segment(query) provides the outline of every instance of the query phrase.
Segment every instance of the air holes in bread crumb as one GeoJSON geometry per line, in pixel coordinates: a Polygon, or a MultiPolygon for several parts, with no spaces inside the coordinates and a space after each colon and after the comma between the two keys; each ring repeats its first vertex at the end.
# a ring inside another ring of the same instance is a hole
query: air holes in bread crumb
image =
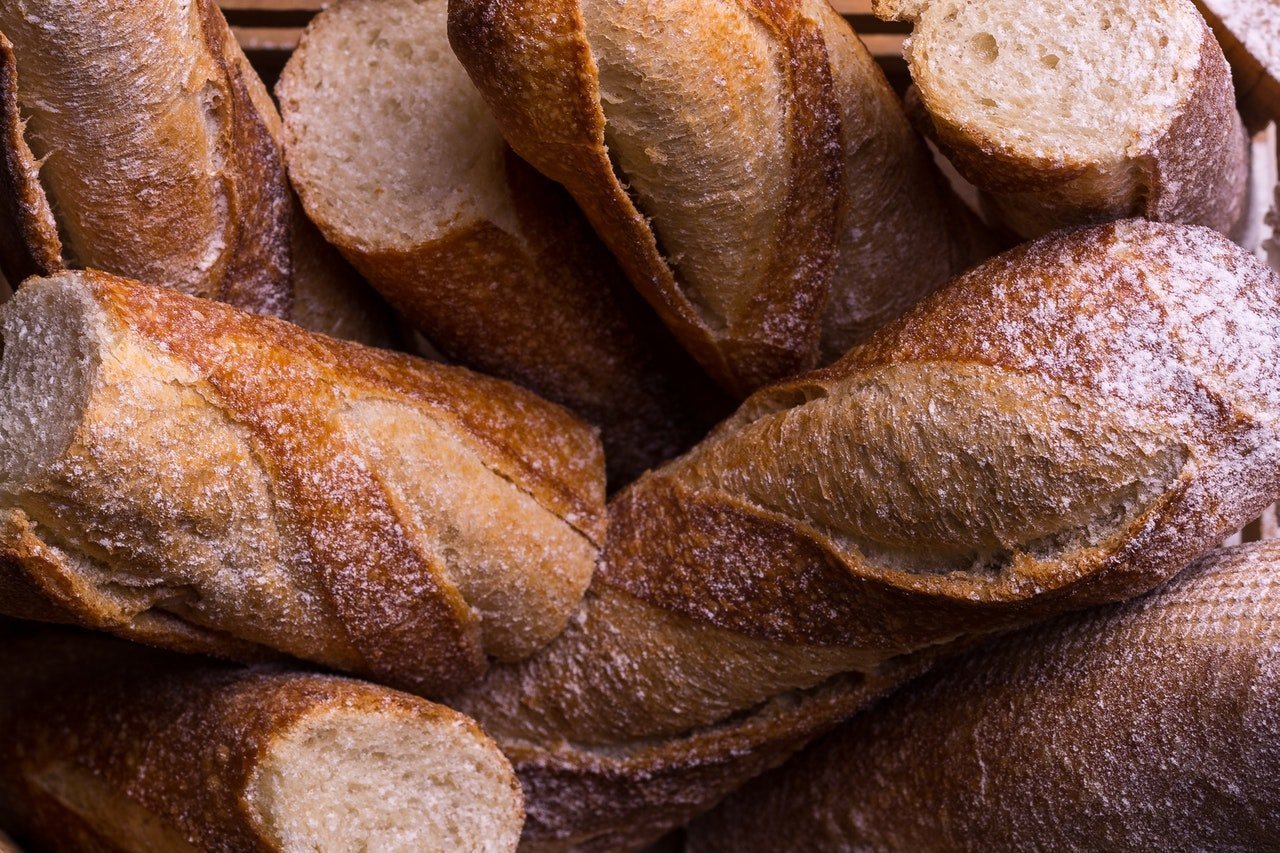
{"type": "Polygon", "coordinates": [[[999,49],[995,37],[989,32],[980,32],[971,38],[971,46],[979,59],[987,63],[993,63],[999,55],[999,49]]]}

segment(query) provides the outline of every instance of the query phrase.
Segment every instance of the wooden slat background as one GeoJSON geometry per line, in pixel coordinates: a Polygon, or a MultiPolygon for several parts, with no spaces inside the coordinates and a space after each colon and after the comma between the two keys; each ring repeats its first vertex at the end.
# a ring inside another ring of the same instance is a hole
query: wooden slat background
{"type": "MultiPolygon", "coordinates": [[[[250,59],[269,85],[273,84],[304,28],[313,15],[330,4],[324,0],[219,0],[220,5],[250,59]]],[[[902,41],[909,28],[904,24],[880,21],[871,14],[871,0],[833,0],[834,7],[848,18],[871,52],[878,60],[895,86],[904,87],[907,79],[906,65],[902,57],[902,41]]]]}

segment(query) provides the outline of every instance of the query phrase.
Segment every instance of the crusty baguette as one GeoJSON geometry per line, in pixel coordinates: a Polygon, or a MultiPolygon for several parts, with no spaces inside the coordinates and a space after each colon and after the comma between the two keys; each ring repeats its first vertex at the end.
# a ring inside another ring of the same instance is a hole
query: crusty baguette
{"type": "Polygon", "coordinates": [[[71,0],[2,0],[0,8],[0,267],[11,282],[72,267],[95,267],[142,280],[169,284],[189,293],[226,302],[251,311],[290,317],[310,329],[384,347],[400,343],[390,312],[350,270],[325,258],[326,250],[292,199],[285,174],[275,107],[214,2],[82,3],[71,0]]]}
{"type": "Polygon", "coordinates": [[[447,367],[314,335],[283,322],[91,271],[29,280],[0,312],[5,347],[0,367],[0,559],[0,612],[47,619],[22,605],[34,598],[61,611],[62,618],[154,644],[240,657],[275,650],[427,693],[458,687],[483,673],[488,656],[515,661],[557,636],[589,583],[604,528],[603,460],[595,432],[560,408],[506,383],[447,367]]]}
{"type": "MultiPolygon", "coordinates": [[[[695,450],[641,479],[611,502],[607,551],[580,613],[560,638],[523,664],[500,667],[454,700],[503,744],[526,783],[530,840],[552,845],[563,838],[608,847],[706,807],[726,782],[666,786],[668,800],[611,801],[592,792],[628,773],[627,757],[751,723],[753,711],[851,670],[886,679],[907,655],[1145,591],[1166,579],[1280,495],[1280,277],[1214,231],[1133,220],[1056,235],[993,259],[959,278],[830,368],[762,390],[695,450]],[[585,823],[545,825],[543,814],[576,813],[585,823]],[[543,784],[546,766],[558,767],[558,777],[543,784]]],[[[716,763],[705,750],[685,757],[693,767],[716,763]]]]}
{"type": "Polygon", "coordinates": [[[70,0],[0,1],[0,30],[13,42],[17,63],[16,92],[5,92],[5,100],[17,101],[27,122],[24,136],[7,129],[6,165],[11,174],[19,173],[39,215],[39,229],[25,229],[29,267],[44,275],[66,264],[101,268],[149,281],[165,282],[200,296],[220,299],[255,312],[286,315],[289,309],[290,247],[289,197],[284,170],[270,134],[249,91],[248,71],[213,0],[104,5],[70,0]]]}
{"type": "Polygon", "coordinates": [[[290,176],[307,210],[327,236],[432,343],[457,362],[521,384],[600,425],[612,482],[621,484],[685,450],[711,427],[707,401],[716,399],[716,388],[683,352],[640,298],[565,192],[510,152],[481,98],[446,41],[446,0],[341,0],[314,18],[278,84],[290,176]]]}
{"type": "Polygon", "coordinates": [[[1231,68],[1237,99],[1243,116],[1252,126],[1260,128],[1270,121],[1280,121],[1280,4],[1273,0],[1194,0],[1213,31],[1231,68]]]}
{"type": "Polygon", "coordinates": [[[449,38],[513,148],[539,170],[568,188],[636,286],[692,354],[730,391],[739,395],[816,363],[830,305],[829,351],[900,310],[974,258],[972,222],[954,208],[873,60],[824,0],[710,2],[706,0],[649,0],[628,4],[599,0],[452,0],[449,38]]]}
{"type": "Polygon", "coordinates": [[[977,0],[875,0],[876,14],[915,23],[906,53],[918,97],[920,123],[968,180],[984,191],[990,212],[1023,238],[1039,236],[1061,227],[1140,215],[1153,220],[1203,225],[1229,234],[1241,216],[1247,172],[1246,138],[1234,101],[1231,77],[1221,49],[1191,0],[1088,0],[1047,0],[984,2],[977,0]]]}
{"type": "Polygon", "coordinates": [[[1280,543],[1272,541],[1215,552],[1156,593],[1139,600],[1068,618],[1007,638],[945,666],[870,710],[787,765],[755,782],[692,827],[690,848],[697,853],[796,850],[928,851],[1069,850],[1265,850],[1280,844],[1280,624],[1280,543]]]}
{"type": "Polygon", "coordinates": [[[48,630],[28,637],[6,637],[0,647],[0,730],[0,819],[26,841],[45,850],[175,851],[218,850],[293,851],[343,850],[452,851],[513,851],[522,825],[521,793],[509,763],[473,721],[449,709],[406,694],[344,678],[297,673],[271,667],[241,669],[149,650],[100,636],[48,630]]]}

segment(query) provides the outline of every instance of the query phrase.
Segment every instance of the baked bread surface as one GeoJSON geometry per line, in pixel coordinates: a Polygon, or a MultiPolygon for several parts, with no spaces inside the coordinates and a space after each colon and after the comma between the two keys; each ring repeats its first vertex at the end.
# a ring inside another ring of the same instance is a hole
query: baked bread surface
{"type": "Polygon", "coordinates": [[[838,850],[1213,849],[1269,849],[1280,835],[1274,779],[1280,771],[1280,583],[1280,545],[1274,541],[1216,551],[1146,598],[1070,617],[997,641],[924,677],[858,717],[778,770],[753,782],[692,827],[690,845],[692,851],[838,850]]]}
{"type": "Polygon", "coordinates": [[[635,292],[566,192],[509,151],[483,100],[448,47],[445,2],[343,0],[314,18],[279,82],[291,178],[305,206],[326,235],[433,344],[458,363],[521,384],[600,425],[612,481],[618,486],[686,449],[729,409],[712,383],[682,350],[635,292]]]}
{"type": "Polygon", "coordinates": [[[267,666],[241,669],[158,652],[98,636],[48,630],[26,636],[6,636],[0,659],[6,690],[0,700],[0,718],[10,735],[0,747],[0,812],[5,824],[39,849],[129,851],[262,850],[512,851],[516,846],[523,817],[519,787],[508,762],[474,722],[444,707],[398,692],[344,678],[295,672],[267,666]]]}
{"type": "Polygon", "coordinates": [[[1006,253],[959,277],[831,367],[760,391],[703,443],[613,498],[606,552],[583,606],[563,636],[522,664],[498,667],[453,700],[500,741],[529,783],[529,843],[611,845],[639,826],[667,828],[713,801],[698,798],[713,788],[693,786],[663,803],[593,798],[590,814],[574,808],[607,777],[627,777],[626,757],[757,720],[779,696],[796,703],[844,672],[886,679],[923,651],[957,648],[982,636],[1150,590],[1254,516],[1280,493],[1280,376],[1280,279],[1248,254],[1210,230],[1133,220],[1059,234],[1006,253]],[[548,765],[558,768],[555,784],[534,782],[548,765]],[[540,821],[543,814],[570,814],[581,820],[540,821]]]}
{"type": "Polygon", "coordinates": [[[306,333],[295,326],[99,273],[87,272],[29,281],[5,308],[0,455],[4,588],[21,588],[0,603],[12,615],[45,617],[51,604],[68,620],[161,645],[242,657],[280,651],[428,693],[454,688],[480,675],[489,657],[517,660],[557,636],[590,580],[604,528],[603,462],[596,433],[563,410],[513,386],[464,371],[306,333]]]}

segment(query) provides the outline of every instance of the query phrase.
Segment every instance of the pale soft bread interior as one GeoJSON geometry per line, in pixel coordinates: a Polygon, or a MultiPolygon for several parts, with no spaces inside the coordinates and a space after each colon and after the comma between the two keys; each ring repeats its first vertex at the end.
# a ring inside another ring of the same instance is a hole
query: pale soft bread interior
{"type": "Polygon", "coordinates": [[[106,334],[104,315],[84,288],[46,286],[24,288],[19,304],[12,303],[0,312],[0,332],[3,336],[3,356],[0,360],[0,493],[20,488],[64,455],[73,438],[91,394],[100,361],[98,354],[106,334]]]}
{"type": "Polygon", "coordinates": [[[410,248],[477,220],[487,220],[514,234],[518,227],[506,184],[503,156],[505,144],[483,100],[448,45],[446,0],[343,0],[324,12],[313,24],[290,64],[281,104],[286,118],[289,168],[309,210],[333,243],[365,249],[410,248]]]}
{"type": "Polygon", "coordinates": [[[599,73],[600,98],[606,122],[605,139],[611,157],[641,212],[649,217],[667,259],[685,285],[685,293],[714,328],[745,309],[759,279],[769,274],[767,259],[775,250],[785,208],[788,161],[784,135],[786,98],[775,37],[739,2],[695,0],[582,0],[586,35],[599,73]]]}
{"type": "Polygon", "coordinates": [[[1158,139],[1192,92],[1204,32],[1201,18],[1191,3],[1169,0],[1139,3],[1105,0],[1083,3],[1059,0],[939,0],[921,11],[907,53],[913,76],[931,113],[981,139],[989,140],[1021,156],[1069,162],[1116,162],[1141,153],[1141,146],[1158,139]]]}
{"type": "Polygon", "coordinates": [[[522,803],[510,766],[492,743],[481,738],[476,729],[450,713],[433,720],[398,712],[327,708],[305,717],[273,741],[246,790],[246,802],[283,851],[514,851],[522,826],[522,803]]]}

